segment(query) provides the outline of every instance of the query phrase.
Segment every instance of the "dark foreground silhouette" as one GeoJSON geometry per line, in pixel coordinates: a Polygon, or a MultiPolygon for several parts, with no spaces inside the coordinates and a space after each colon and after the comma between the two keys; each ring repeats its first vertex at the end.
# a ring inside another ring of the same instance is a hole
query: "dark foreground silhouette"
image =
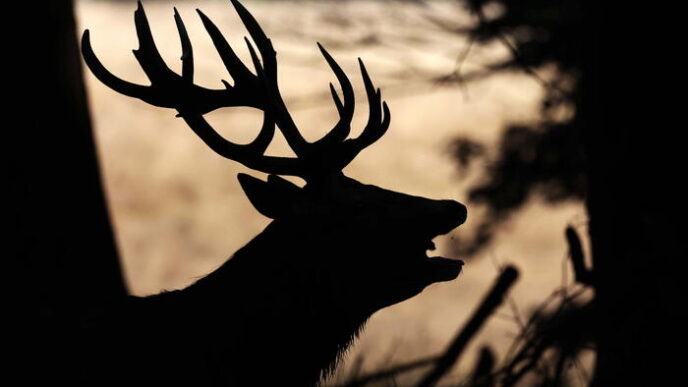
{"type": "Polygon", "coordinates": [[[234,82],[221,90],[210,90],[193,84],[193,52],[182,19],[174,12],[182,44],[182,75],[175,74],[165,65],[156,48],[141,3],[134,16],[140,47],[134,53],[152,85],[135,85],[113,76],[97,59],[91,47],[88,30],[83,35],[82,50],[85,61],[97,78],[118,92],[161,107],[174,108],[200,138],[216,153],[269,175],[267,182],[241,173],[238,180],[253,205],[262,214],[275,220],[260,234],[215,271],[185,289],[143,298],[131,297],[114,307],[103,307],[86,321],[85,328],[93,338],[84,349],[88,374],[99,381],[104,378],[153,382],[229,383],[235,385],[312,385],[331,370],[373,312],[415,296],[430,284],[457,278],[463,262],[440,257],[427,258],[426,251],[434,249],[432,239],[457,227],[466,220],[466,207],[454,201],[429,199],[402,194],[358,182],[343,175],[342,170],[361,151],[382,137],[390,124],[390,112],[360,61],[369,107],[369,120],[360,137],[348,138],[354,110],[354,93],[348,77],[322,46],[318,46],[340,83],[343,99],[331,84],[332,96],[341,119],[321,140],[310,143],[302,137],[287,110],[278,89],[275,53],[270,41],[244,6],[232,1],[258,50],[247,40],[256,75],[243,65],[213,23],[199,11],[199,15],[234,82]],[[243,146],[226,141],[205,120],[202,115],[220,107],[249,106],[265,112],[261,131],[253,142],[243,146]],[[278,127],[297,157],[290,158],[263,155],[278,127]],[[307,182],[302,188],[276,175],[298,176],[307,182]]]}

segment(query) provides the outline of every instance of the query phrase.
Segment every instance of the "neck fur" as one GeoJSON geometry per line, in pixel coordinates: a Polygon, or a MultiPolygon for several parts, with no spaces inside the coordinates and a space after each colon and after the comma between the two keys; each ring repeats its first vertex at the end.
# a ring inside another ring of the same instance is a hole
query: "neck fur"
{"type": "Polygon", "coordinates": [[[176,309],[170,318],[195,326],[195,322],[213,322],[210,326],[196,327],[204,336],[204,349],[218,368],[229,367],[224,378],[234,382],[255,381],[258,373],[264,380],[266,358],[270,359],[269,369],[273,376],[282,381],[290,380],[301,385],[311,385],[332,372],[372,312],[363,307],[348,295],[340,290],[342,279],[336,280],[336,274],[327,270],[325,265],[317,265],[328,256],[312,256],[323,252],[303,247],[294,231],[273,221],[265,230],[218,269],[186,289],[150,297],[150,301],[161,302],[176,309]],[[233,370],[233,365],[241,365],[233,370]]]}

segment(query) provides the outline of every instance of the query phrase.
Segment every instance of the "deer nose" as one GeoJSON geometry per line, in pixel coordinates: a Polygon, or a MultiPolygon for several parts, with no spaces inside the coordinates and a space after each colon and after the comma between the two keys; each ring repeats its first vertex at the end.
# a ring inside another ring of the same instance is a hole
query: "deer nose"
{"type": "Polygon", "coordinates": [[[467,208],[462,204],[452,200],[442,200],[440,201],[434,201],[432,211],[427,213],[429,230],[433,235],[444,234],[449,232],[464,223],[467,217],[467,208]]]}
{"type": "Polygon", "coordinates": [[[447,215],[448,220],[453,224],[452,228],[457,227],[465,222],[467,218],[467,210],[466,206],[458,202],[451,200],[442,200],[443,213],[447,215]]]}

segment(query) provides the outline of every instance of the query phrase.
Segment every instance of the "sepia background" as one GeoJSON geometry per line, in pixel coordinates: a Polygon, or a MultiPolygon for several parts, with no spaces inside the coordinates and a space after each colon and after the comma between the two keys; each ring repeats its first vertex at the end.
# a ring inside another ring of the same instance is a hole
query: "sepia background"
{"type": "MultiPolygon", "coordinates": [[[[359,101],[353,128],[361,130],[367,115],[356,58],[361,57],[392,111],[391,129],[380,141],[366,150],[344,171],[349,177],[396,191],[433,198],[453,199],[468,204],[468,223],[435,241],[440,255],[465,259],[464,271],[456,281],[431,285],[420,296],[375,313],[330,384],[345,380],[353,367],[363,373],[441,353],[490,287],[503,264],[512,263],[522,275],[510,294],[511,301],[495,313],[471,344],[446,383],[461,380],[472,366],[480,347],[488,344],[500,358],[520,331],[514,317],[527,314],[557,289],[571,281],[564,230],[568,225],[584,229],[587,217],[581,200],[550,201],[536,194],[528,197],[524,206],[500,225],[490,243],[469,256],[462,256],[461,241],[477,233],[487,210],[468,201],[470,188],[482,181],[497,152],[501,135],[511,125],[532,125],[542,120],[542,104],[547,94],[543,82],[558,75],[556,66],[540,66],[535,75],[522,71],[504,71],[484,77],[482,71],[512,55],[508,45],[497,42],[476,45],[467,35],[455,32],[475,25],[475,17],[455,2],[349,1],[243,1],[271,38],[278,53],[280,89],[304,137],[313,141],[331,128],[338,118],[326,85],[335,78],[314,44],[320,41],[338,61],[355,84],[359,101]],[[469,138],[485,145],[484,155],[466,167],[457,161],[456,142],[457,138],[469,138]],[[456,82],[456,74],[476,75],[456,82]]],[[[269,223],[250,206],[235,177],[247,169],[212,152],[170,110],[157,108],[113,92],[85,70],[87,90],[108,199],[129,291],[139,296],[187,286],[220,265],[269,223]]],[[[247,63],[251,62],[242,40],[247,33],[227,1],[148,1],[144,4],[160,52],[172,70],[180,71],[180,44],[172,15],[175,5],[184,19],[195,49],[196,84],[221,89],[220,79],[230,79],[194,10],[198,7],[213,20],[247,63]]],[[[113,73],[131,82],[148,83],[131,52],[137,45],[133,21],[134,1],[80,1],[75,2],[79,31],[89,28],[94,51],[113,73]]],[[[206,117],[227,139],[246,144],[258,133],[262,114],[244,107],[214,111],[206,117]]],[[[586,353],[579,374],[571,383],[584,385],[593,355],[586,353]]],[[[267,153],[289,154],[284,140],[277,135],[267,153]]],[[[484,9],[488,17],[503,10],[496,6],[484,9]]],[[[399,380],[400,384],[419,376],[412,372],[399,380]]],[[[557,112],[564,120],[570,111],[557,112]]]]}

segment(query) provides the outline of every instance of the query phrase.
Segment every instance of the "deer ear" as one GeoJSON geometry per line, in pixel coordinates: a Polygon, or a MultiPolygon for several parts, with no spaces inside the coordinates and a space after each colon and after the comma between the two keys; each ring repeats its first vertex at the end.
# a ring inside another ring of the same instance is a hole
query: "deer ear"
{"type": "Polygon", "coordinates": [[[274,175],[270,175],[267,182],[261,180],[246,174],[240,173],[238,177],[239,182],[246,195],[251,203],[258,212],[267,217],[273,219],[283,218],[292,214],[295,206],[300,200],[302,193],[301,188],[294,184],[284,179],[274,175]]]}

